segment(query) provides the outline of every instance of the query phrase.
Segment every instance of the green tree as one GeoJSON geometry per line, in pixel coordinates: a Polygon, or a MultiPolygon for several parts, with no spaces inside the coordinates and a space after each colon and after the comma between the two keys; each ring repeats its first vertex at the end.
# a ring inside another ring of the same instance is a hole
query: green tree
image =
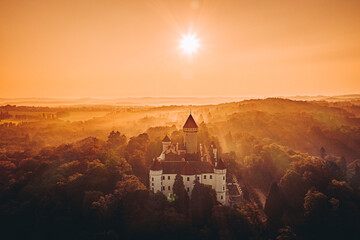
{"type": "Polygon", "coordinates": [[[179,174],[177,174],[173,185],[173,193],[175,197],[174,204],[174,206],[177,212],[183,214],[188,215],[189,202],[189,198],[184,186],[183,177],[179,174]]]}
{"type": "Polygon", "coordinates": [[[210,187],[200,183],[200,182],[196,180],[195,183],[194,187],[191,194],[190,207],[190,211],[192,223],[195,226],[202,226],[207,223],[211,215],[212,209],[215,205],[217,203],[215,191],[210,187]]]}
{"type": "Polygon", "coordinates": [[[307,190],[304,180],[300,174],[293,170],[288,170],[284,176],[281,179],[279,184],[283,192],[284,199],[286,202],[287,206],[292,208],[295,209],[302,209],[303,205],[303,200],[307,190]]]}
{"type": "Polygon", "coordinates": [[[254,235],[254,229],[252,225],[246,215],[238,208],[232,208],[224,206],[215,206],[213,209],[210,223],[210,227],[214,230],[213,237],[217,235],[219,239],[251,239],[254,235]]]}
{"type": "Polygon", "coordinates": [[[276,230],[281,224],[281,218],[283,214],[283,202],[284,204],[282,193],[276,182],[272,182],[269,193],[266,200],[264,211],[268,218],[268,226],[270,230],[276,230]]]}
{"type": "Polygon", "coordinates": [[[142,182],[146,185],[148,184],[148,171],[147,169],[149,164],[148,164],[146,160],[146,156],[148,151],[149,143],[149,139],[148,134],[144,133],[134,137],[130,138],[130,140],[127,145],[125,151],[125,157],[126,159],[132,167],[134,174],[139,177],[142,182]]]}
{"type": "Polygon", "coordinates": [[[125,135],[121,135],[119,131],[113,131],[109,134],[107,142],[108,146],[112,148],[116,148],[125,144],[127,139],[125,135]]]}
{"type": "MultiPolygon", "coordinates": [[[[305,220],[306,220],[305,224],[307,231],[307,239],[317,239],[324,238],[329,239],[330,235],[329,233],[334,229],[330,228],[329,229],[332,218],[330,210],[331,202],[328,201],[328,197],[323,193],[315,190],[311,188],[307,193],[304,199],[305,220]]],[[[336,205],[338,205],[338,201],[333,201],[333,198],[332,202],[336,205]]]]}
{"type": "Polygon", "coordinates": [[[351,186],[355,189],[359,188],[360,184],[360,168],[358,164],[356,164],[355,168],[355,172],[352,178],[351,179],[351,186]]]}
{"type": "Polygon", "coordinates": [[[328,208],[328,197],[324,194],[318,191],[311,189],[307,192],[307,193],[304,199],[304,203],[305,215],[307,217],[312,221],[316,222],[320,222],[327,216],[328,208]]]}
{"type": "Polygon", "coordinates": [[[124,175],[123,180],[116,183],[116,187],[114,191],[114,195],[121,199],[127,194],[130,192],[132,192],[140,190],[146,190],[146,188],[139,180],[136,176],[132,175],[124,175]]]}

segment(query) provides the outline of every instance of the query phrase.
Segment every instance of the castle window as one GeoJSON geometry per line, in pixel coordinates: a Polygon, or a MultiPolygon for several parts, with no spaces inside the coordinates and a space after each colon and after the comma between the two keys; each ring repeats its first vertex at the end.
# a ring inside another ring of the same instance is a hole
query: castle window
{"type": "Polygon", "coordinates": [[[210,179],[212,179],[212,175],[210,175],[210,179]]]}
{"type": "Polygon", "coordinates": [[[187,177],[187,181],[190,181],[190,179],[191,178],[187,177]]]}
{"type": "Polygon", "coordinates": [[[221,199],[223,199],[223,196],[221,196],[221,199]]]}
{"type": "Polygon", "coordinates": [[[162,176],[162,180],[165,180],[165,176],[162,176]]]}
{"type": "Polygon", "coordinates": [[[170,180],[170,176],[168,176],[168,180],[170,180]]]}
{"type": "Polygon", "coordinates": [[[165,190],[165,186],[163,186],[162,189],[165,190]]]}
{"type": "Polygon", "coordinates": [[[225,186],[223,186],[223,191],[225,191],[225,186]]]}
{"type": "Polygon", "coordinates": [[[152,186],[154,186],[154,183],[152,183],[152,186]]]}
{"type": "Polygon", "coordinates": [[[198,182],[200,179],[200,177],[198,175],[197,178],[198,182]]]}
{"type": "Polygon", "coordinates": [[[206,175],[204,175],[204,179],[206,179],[206,175]]]}
{"type": "Polygon", "coordinates": [[[223,180],[225,180],[225,176],[223,176],[223,180]]]}
{"type": "Polygon", "coordinates": [[[168,190],[171,190],[171,188],[172,187],[168,186],[168,190]]]}
{"type": "Polygon", "coordinates": [[[152,181],[154,181],[154,178],[152,176],[152,181]]]}
{"type": "Polygon", "coordinates": [[[188,193],[190,190],[188,186],[187,191],[188,193]]]}

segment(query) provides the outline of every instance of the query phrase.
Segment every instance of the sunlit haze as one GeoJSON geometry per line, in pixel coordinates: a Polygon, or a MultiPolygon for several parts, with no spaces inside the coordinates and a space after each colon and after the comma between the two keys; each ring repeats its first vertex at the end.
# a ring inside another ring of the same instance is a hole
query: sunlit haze
{"type": "Polygon", "coordinates": [[[159,0],[139,1],[88,0],[66,1],[20,1],[2,0],[0,6],[0,97],[62,97],[66,98],[89,97],[108,98],[112,97],[177,96],[213,97],[220,96],[259,96],[334,95],[360,92],[360,1],[323,0],[313,1],[248,0],[218,1],[163,1],[159,0]]]}
{"type": "Polygon", "coordinates": [[[185,35],[183,35],[180,41],[180,47],[182,51],[186,54],[191,55],[198,50],[200,46],[199,41],[195,34],[191,33],[185,35]]]}
{"type": "Polygon", "coordinates": [[[159,240],[182,239],[305,240],[354,240],[360,237],[360,0],[0,0],[0,227],[0,239],[27,239],[46,240],[81,239],[102,240],[106,239],[159,240]]]}

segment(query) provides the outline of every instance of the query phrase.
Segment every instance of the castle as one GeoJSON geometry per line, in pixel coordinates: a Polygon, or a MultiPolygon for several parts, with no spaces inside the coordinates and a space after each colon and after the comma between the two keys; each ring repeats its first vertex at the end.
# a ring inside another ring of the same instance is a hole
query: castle
{"type": "Polygon", "coordinates": [[[185,188],[190,197],[196,179],[201,183],[212,187],[216,192],[217,200],[223,204],[227,204],[226,183],[226,168],[223,162],[217,155],[217,149],[213,144],[211,147],[213,156],[205,155],[203,146],[199,143],[199,152],[197,140],[198,127],[192,115],[190,114],[183,127],[184,139],[184,143],[173,143],[170,138],[166,135],[162,141],[162,151],[159,157],[155,159],[150,169],[149,180],[150,188],[154,193],[158,191],[162,192],[166,196],[172,194],[172,190],[176,175],[179,174],[183,177],[185,188]]]}

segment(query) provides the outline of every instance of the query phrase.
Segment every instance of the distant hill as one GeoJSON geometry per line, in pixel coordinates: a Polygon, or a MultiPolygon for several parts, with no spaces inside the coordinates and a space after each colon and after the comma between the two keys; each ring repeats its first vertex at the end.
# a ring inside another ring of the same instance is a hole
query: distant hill
{"type": "MultiPolygon", "coordinates": [[[[130,97],[108,98],[31,98],[0,98],[0,105],[5,105],[38,106],[49,106],[53,107],[58,106],[74,106],[97,105],[108,105],[131,106],[137,106],[146,105],[151,106],[174,105],[200,105],[217,104],[233,102],[249,99],[263,99],[266,97],[253,96],[255,97],[243,97],[245,96],[231,97],[216,96],[214,97],[130,97]]],[[[295,100],[318,101],[338,102],[341,101],[360,101],[360,94],[350,94],[348,95],[326,96],[321,95],[315,96],[274,96],[277,98],[282,98],[295,100]]]]}
{"type": "Polygon", "coordinates": [[[251,97],[123,97],[119,98],[78,98],[74,99],[66,98],[0,98],[0,105],[7,105],[38,106],[68,106],[101,105],[110,105],[133,106],[147,105],[150,106],[173,105],[197,105],[216,104],[228,102],[240,101],[246,99],[251,99],[251,97]]]}

